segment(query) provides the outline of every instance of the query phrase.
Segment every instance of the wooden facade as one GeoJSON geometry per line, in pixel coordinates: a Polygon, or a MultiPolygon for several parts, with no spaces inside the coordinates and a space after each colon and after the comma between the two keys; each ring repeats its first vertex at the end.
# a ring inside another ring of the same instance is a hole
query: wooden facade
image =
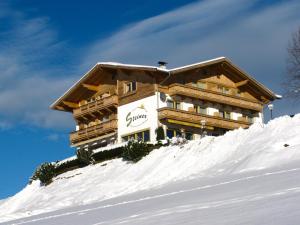
{"type": "Polygon", "coordinates": [[[185,129],[195,133],[200,133],[203,129],[198,121],[206,120],[206,129],[215,130],[229,130],[241,127],[246,128],[250,126],[252,122],[251,117],[256,117],[262,113],[264,105],[276,98],[275,94],[234,65],[227,58],[217,58],[217,59],[170,70],[157,67],[110,63],[98,63],[61,97],[51,105],[52,109],[71,112],[77,125],[76,130],[70,134],[70,141],[72,146],[82,146],[99,140],[105,144],[117,140],[118,128],[120,124],[118,120],[118,111],[121,107],[157,94],[166,96],[177,104],[186,104],[188,109],[167,107],[167,102],[161,107],[157,107],[158,124],[176,129],[185,129]],[[196,106],[211,108],[211,112],[198,112],[196,106]],[[236,113],[236,118],[224,117],[224,112],[236,113]]]}

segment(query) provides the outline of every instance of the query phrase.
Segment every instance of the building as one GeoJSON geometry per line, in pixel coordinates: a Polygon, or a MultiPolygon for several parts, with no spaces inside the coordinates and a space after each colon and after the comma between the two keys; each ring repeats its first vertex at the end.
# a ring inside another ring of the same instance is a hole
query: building
{"type": "Polygon", "coordinates": [[[227,131],[241,127],[248,128],[252,123],[263,120],[263,106],[276,99],[277,95],[243,71],[225,57],[218,58],[194,64],[168,70],[162,61],[158,67],[115,63],[98,63],[89,71],[65,93],[51,105],[52,109],[71,112],[76,122],[76,130],[70,134],[71,147],[98,147],[113,143],[118,143],[126,141],[130,138],[141,138],[145,141],[156,142],[156,129],[161,125],[168,137],[183,135],[188,139],[198,139],[204,132],[210,135],[220,135],[227,131]]]}

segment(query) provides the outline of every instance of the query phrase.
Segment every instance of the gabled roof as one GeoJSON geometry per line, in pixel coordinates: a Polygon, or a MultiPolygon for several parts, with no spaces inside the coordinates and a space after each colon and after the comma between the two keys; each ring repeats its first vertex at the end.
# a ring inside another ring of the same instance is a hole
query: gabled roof
{"type": "Polygon", "coordinates": [[[220,57],[200,62],[197,63],[171,69],[167,69],[159,67],[153,66],[144,65],[126,64],[115,62],[99,62],[80,79],[69,89],[50,106],[52,109],[56,109],[56,107],[60,104],[69,96],[77,90],[87,79],[91,78],[91,76],[95,75],[94,71],[95,72],[103,68],[118,69],[137,70],[153,72],[159,72],[166,75],[173,75],[192,70],[220,63],[225,63],[237,71],[242,78],[248,80],[271,100],[274,100],[280,98],[280,95],[277,95],[274,93],[272,91],[256,80],[225,57],[220,57]]]}

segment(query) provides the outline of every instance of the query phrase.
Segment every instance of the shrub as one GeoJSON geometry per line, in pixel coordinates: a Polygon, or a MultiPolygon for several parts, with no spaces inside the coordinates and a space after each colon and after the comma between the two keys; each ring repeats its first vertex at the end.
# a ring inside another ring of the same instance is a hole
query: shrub
{"type": "Polygon", "coordinates": [[[156,134],[156,139],[157,141],[164,140],[165,139],[165,135],[164,132],[163,127],[159,126],[161,127],[159,127],[155,130],[156,134]]]}
{"type": "Polygon", "coordinates": [[[123,148],[121,147],[117,147],[119,148],[116,148],[108,150],[101,151],[99,152],[93,153],[92,157],[95,161],[100,162],[107,160],[110,160],[114,158],[121,157],[123,152],[123,148]]]}
{"type": "Polygon", "coordinates": [[[76,151],[77,159],[78,157],[79,162],[85,165],[90,165],[88,164],[94,163],[94,160],[92,156],[93,152],[91,149],[86,150],[84,149],[80,149],[76,151]]]}
{"type": "Polygon", "coordinates": [[[123,147],[123,151],[122,156],[124,160],[126,160],[136,162],[138,161],[149,153],[149,148],[147,144],[141,140],[135,141],[136,140],[132,140],[128,142],[127,145],[123,147]]]}
{"type": "Polygon", "coordinates": [[[36,170],[31,178],[31,181],[39,179],[43,185],[47,185],[51,183],[52,182],[52,178],[55,177],[56,173],[55,172],[55,165],[51,163],[46,162],[46,163],[41,164],[36,170]]]}
{"type": "Polygon", "coordinates": [[[62,173],[76,169],[81,167],[84,166],[85,166],[85,164],[83,165],[83,164],[79,162],[78,158],[74,158],[74,159],[69,160],[62,163],[60,163],[58,162],[55,167],[56,176],[57,175],[62,174],[62,173]]]}

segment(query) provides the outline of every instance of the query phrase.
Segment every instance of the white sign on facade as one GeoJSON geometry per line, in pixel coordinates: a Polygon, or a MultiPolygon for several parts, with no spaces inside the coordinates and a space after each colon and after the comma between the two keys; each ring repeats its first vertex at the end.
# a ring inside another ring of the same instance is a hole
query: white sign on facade
{"type": "MultiPolygon", "coordinates": [[[[160,101],[156,93],[155,95],[147,97],[143,99],[123,105],[118,107],[118,141],[121,142],[123,136],[137,132],[146,130],[150,130],[150,141],[153,142],[156,140],[156,136],[155,131],[158,126],[157,102],[160,101]]],[[[161,108],[164,104],[160,102],[159,104],[161,108]]]]}
{"type": "Polygon", "coordinates": [[[141,104],[141,105],[135,108],[131,111],[127,113],[126,118],[126,126],[129,127],[137,127],[145,123],[148,119],[148,113],[143,104],[141,104]]]}

